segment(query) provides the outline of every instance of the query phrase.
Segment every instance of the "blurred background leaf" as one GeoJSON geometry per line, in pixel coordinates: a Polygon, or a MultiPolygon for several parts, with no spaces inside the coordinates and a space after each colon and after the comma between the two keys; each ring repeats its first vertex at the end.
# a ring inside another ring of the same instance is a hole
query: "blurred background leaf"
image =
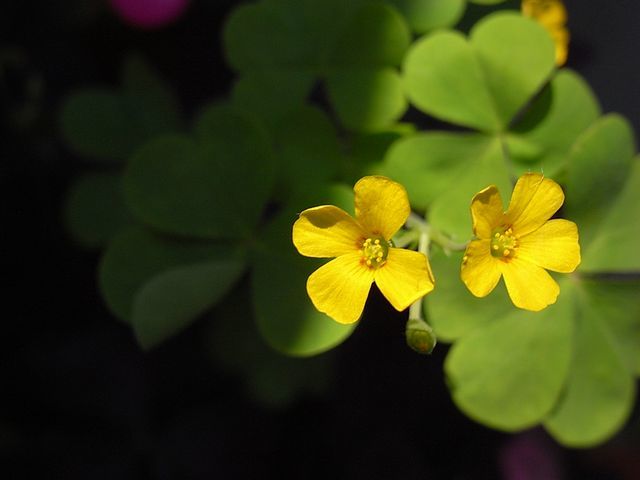
{"type": "Polygon", "coordinates": [[[118,173],[103,173],[84,174],[75,181],[68,193],[64,209],[65,222],[70,233],[77,243],[87,248],[97,248],[105,246],[111,237],[121,230],[134,223],[134,219],[126,206],[122,189],[122,175],[118,173]]]}

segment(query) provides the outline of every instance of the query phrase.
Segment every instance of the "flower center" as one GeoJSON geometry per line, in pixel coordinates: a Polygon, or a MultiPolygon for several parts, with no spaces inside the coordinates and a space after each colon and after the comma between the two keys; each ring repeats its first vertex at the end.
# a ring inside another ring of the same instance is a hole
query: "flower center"
{"type": "Polygon", "coordinates": [[[491,255],[500,258],[511,258],[513,257],[518,244],[517,240],[510,226],[507,227],[503,226],[493,230],[491,238],[491,255]]]}
{"type": "Polygon", "coordinates": [[[362,258],[368,267],[377,269],[385,263],[388,255],[388,251],[391,244],[390,242],[381,237],[372,237],[365,240],[362,245],[362,258]]]}

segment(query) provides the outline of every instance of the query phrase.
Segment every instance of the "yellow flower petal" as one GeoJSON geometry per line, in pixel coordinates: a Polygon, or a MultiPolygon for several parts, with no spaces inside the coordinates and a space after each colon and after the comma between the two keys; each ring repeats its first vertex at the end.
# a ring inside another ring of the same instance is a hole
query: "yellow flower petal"
{"type": "Polygon", "coordinates": [[[340,256],[321,267],[310,275],[307,282],[307,292],[317,310],[326,314],[338,322],[344,324],[355,323],[361,315],[374,277],[374,272],[361,263],[361,254],[357,252],[340,256]]]}
{"type": "Polygon", "coordinates": [[[560,186],[551,179],[544,178],[542,174],[528,173],[521,176],[516,183],[506,215],[508,220],[512,225],[513,231],[517,237],[521,237],[541,227],[561,206],[564,201],[564,194],[560,186]]]}
{"type": "Polygon", "coordinates": [[[502,261],[493,257],[490,252],[490,240],[476,240],[469,243],[465,252],[461,268],[461,279],[471,293],[477,297],[485,297],[494,289],[500,278],[501,272],[499,264],[502,261]]]}
{"type": "Polygon", "coordinates": [[[294,223],[292,235],[294,243],[300,254],[310,257],[322,258],[335,257],[348,253],[352,253],[361,248],[364,237],[363,231],[356,221],[343,210],[334,206],[320,206],[305,210],[300,215],[298,220],[294,223]]]}
{"type": "Polygon", "coordinates": [[[532,17],[544,26],[555,26],[565,24],[567,20],[567,11],[562,1],[558,0],[523,0],[521,6],[522,13],[526,16],[532,17]]]}
{"type": "Polygon", "coordinates": [[[508,292],[511,299],[515,306],[528,310],[534,311],[538,311],[543,309],[549,305],[555,303],[559,293],[559,286],[546,270],[541,267],[522,259],[515,257],[506,262],[499,261],[498,263],[501,269],[508,292]]]}
{"type": "Polygon", "coordinates": [[[578,232],[576,224],[570,221],[562,219],[554,219],[549,221],[537,230],[524,237],[520,238],[517,253],[517,257],[546,269],[566,273],[573,272],[580,263],[580,247],[578,241],[578,232]]]}
{"type": "Polygon", "coordinates": [[[471,205],[471,211],[473,223],[473,233],[479,238],[490,238],[492,230],[503,223],[504,213],[502,200],[499,192],[496,186],[492,185],[479,192],[473,197],[471,205]]]}
{"type": "Polygon", "coordinates": [[[357,220],[367,231],[371,235],[380,235],[388,240],[400,229],[407,219],[410,213],[410,207],[406,191],[403,186],[383,176],[367,176],[359,180],[354,186],[355,198],[355,210],[357,220]]]}
{"type": "Polygon", "coordinates": [[[568,47],[570,38],[570,34],[567,28],[561,27],[548,27],[551,36],[554,41],[556,49],[556,57],[555,62],[557,66],[561,66],[565,64],[568,56],[568,47]]]}
{"type": "Polygon", "coordinates": [[[402,311],[408,307],[417,300],[433,290],[434,286],[434,281],[432,272],[426,256],[421,253],[409,250],[390,247],[386,263],[375,271],[375,282],[382,293],[397,311],[402,311]]]}

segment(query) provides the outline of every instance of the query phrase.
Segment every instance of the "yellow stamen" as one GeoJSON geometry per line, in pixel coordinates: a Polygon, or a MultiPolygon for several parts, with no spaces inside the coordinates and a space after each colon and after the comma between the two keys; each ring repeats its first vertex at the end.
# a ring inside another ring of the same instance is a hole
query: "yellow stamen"
{"type": "Polygon", "coordinates": [[[377,269],[385,263],[388,255],[388,250],[391,245],[391,243],[380,237],[372,237],[365,240],[362,245],[362,257],[364,262],[368,267],[377,269]]]}
{"type": "Polygon", "coordinates": [[[491,255],[498,258],[507,259],[512,258],[515,254],[518,243],[511,227],[509,226],[502,226],[494,230],[491,241],[491,255]]]}

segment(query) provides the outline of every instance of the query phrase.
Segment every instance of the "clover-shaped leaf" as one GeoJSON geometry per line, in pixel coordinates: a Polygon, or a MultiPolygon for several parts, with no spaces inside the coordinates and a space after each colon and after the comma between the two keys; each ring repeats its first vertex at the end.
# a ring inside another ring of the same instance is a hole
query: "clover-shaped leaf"
{"type": "Polygon", "coordinates": [[[107,304],[117,317],[133,326],[137,339],[144,348],[151,348],[188,326],[200,314],[217,302],[233,285],[244,269],[244,262],[237,249],[229,245],[198,242],[187,242],[156,235],[138,227],[125,230],[113,238],[103,256],[99,269],[100,287],[107,304]]]}
{"type": "Polygon", "coordinates": [[[76,91],[67,99],[62,107],[59,120],[62,135],[67,145],[77,153],[91,159],[103,161],[122,162],[141,144],[156,135],[177,131],[181,128],[181,121],[177,103],[171,91],[159,76],[140,57],[132,56],[125,61],[122,89],[118,90],[100,87],[92,87],[76,91]]]}
{"type": "Polygon", "coordinates": [[[379,1],[342,1],[308,0],[298,2],[266,0],[238,8],[228,20],[224,35],[226,51],[232,66],[244,75],[252,75],[251,95],[259,97],[261,89],[257,81],[263,79],[265,96],[276,98],[278,89],[273,86],[271,74],[276,71],[285,84],[296,84],[300,78],[311,75],[317,80],[325,80],[332,105],[343,124],[353,130],[376,130],[390,125],[406,111],[406,102],[397,71],[391,68],[398,66],[410,42],[410,31],[402,15],[389,4],[379,1]]]}
{"type": "Polygon", "coordinates": [[[545,175],[553,177],[566,167],[568,153],[578,137],[601,115],[597,100],[584,80],[571,70],[564,69],[559,71],[512,127],[510,132],[505,138],[510,157],[514,162],[514,166],[519,174],[528,171],[544,171],[545,175]]]}
{"type": "Polygon", "coordinates": [[[563,394],[558,405],[544,423],[546,428],[563,444],[575,447],[589,447],[606,440],[618,430],[627,419],[633,407],[635,396],[635,381],[628,367],[640,357],[639,337],[640,327],[640,303],[637,299],[638,281],[627,284],[591,281],[580,282],[579,287],[584,291],[577,291],[575,319],[576,327],[573,345],[574,350],[570,372],[563,394]]]}
{"type": "Polygon", "coordinates": [[[479,190],[491,184],[495,184],[503,191],[510,191],[510,180],[501,140],[481,134],[442,132],[428,132],[405,137],[395,142],[389,150],[385,160],[387,173],[406,187],[412,205],[417,208],[428,209],[429,220],[433,225],[460,240],[468,239],[471,231],[470,200],[479,190]]]}
{"type": "Polygon", "coordinates": [[[581,244],[583,248],[583,259],[580,271],[640,271],[640,260],[636,254],[634,236],[640,232],[640,223],[638,213],[638,161],[633,159],[635,149],[633,133],[627,121],[617,115],[607,115],[594,124],[580,136],[570,153],[568,162],[566,210],[580,227],[581,244]],[[606,175],[597,175],[593,172],[607,172],[606,175]]]}
{"type": "Polygon", "coordinates": [[[550,76],[554,68],[554,46],[547,32],[534,21],[513,13],[500,12],[484,18],[473,27],[468,40],[460,34],[452,31],[439,31],[427,36],[413,45],[406,56],[403,69],[405,84],[411,102],[422,111],[447,121],[489,132],[503,132],[515,116],[550,76]]]}
{"type": "Polygon", "coordinates": [[[571,298],[564,291],[558,303],[537,314],[523,311],[513,311],[473,330],[456,342],[447,356],[445,368],[456,404],[469,416],[493,427],[509,431],[524,429],[539,423],[553,408],[560,394],[568,372],[572,351],[570,340],[573,332],[571,317],[571,298]]]}
{"type": "Polygon", "coordinates": [[[233,109],[221,106],[211,108],[203,114],[196,127],[196,138],[183,135],[173,135],[156,138],[137,150],[125,172],[124,184],[127,201],[132,211],[143,221],[168,233],[205,238],[247,238],[251,236],[271,191],[275,171],[270,145],[263,131],[252,118],[233,109]]]}
{"type": "Polygon", "coordinates": [[[180,240],[155,234],[140,227],[132,227],[121,232],[112,239],[102,257],[99,268],[99,281],[102,295],[111,311],[121,320],[130,322],[136,294],[151,278],[170,270],[190,265],[198,265],[227,256],[231,250],[228,246],[208,242],[180,240]]]}
{"type": "Polygon", "coordinates": [[[219,300],[229,291],[244,269],[243,262],[236,260],[220,258],[216,260],[201,262],[197,264],[177,267],[156,275],[145,283],[136,293],[133,305],[131,322],[137,339],[143,348],[151,348],[179,332],[219,300]]]}

